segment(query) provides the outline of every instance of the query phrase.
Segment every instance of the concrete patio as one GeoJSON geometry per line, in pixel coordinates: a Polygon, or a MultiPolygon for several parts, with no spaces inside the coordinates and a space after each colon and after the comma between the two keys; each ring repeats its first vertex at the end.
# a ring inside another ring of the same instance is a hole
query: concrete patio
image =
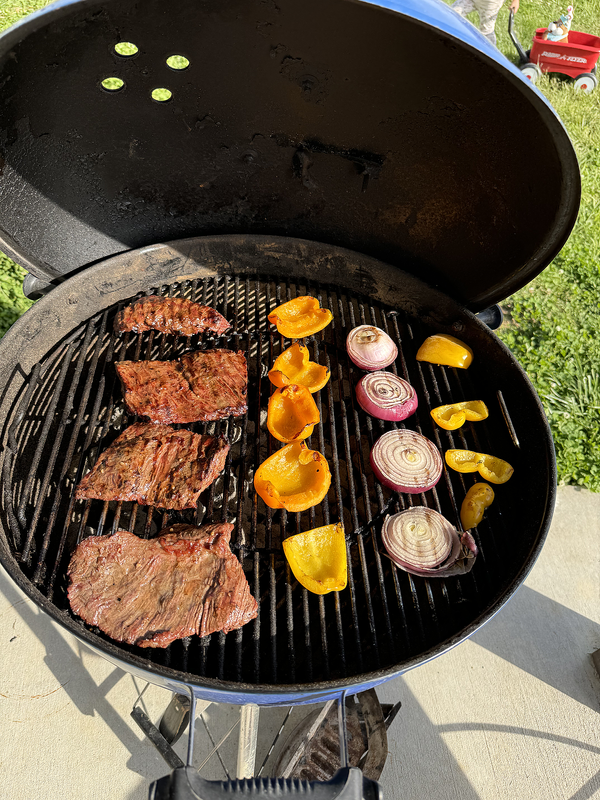
{"type": "MultiPolygon", "coordinates": [[[[600,680],[590,657],[600,646],[600,496],[572,487],[561,487],[550,536],[529,578],[503,610],[468,641],[447,654],[377,689],[381,703],[402,701],[402,708],[389,731],[389,757],[381,779],[386,797],[395,800],[586,800],[600,797],[600,680]]],[[[144,684],[95,655],[53,623],[1,571],[0,576],[0,702],[2,724],[0,797],[16,800],[146,799],[150,782],[171,771],[129,716],[144,684]]],[[[239,716],[236,707],[210,706],[196,722],[196,764],[212,749],[203,722],[207,721],[216,742],[239,716]]],[[[285,713],[282,709],[261,710],[257,762],[261,763],[285,713]]],[[[140,701],[152,720],[158,721],[170,698],[166,691],[149,685],[140,701]]],[[[236,729],[222,747],[222,759],[235,769],[236,729]]],[[[210,779],[226,777],[215,755],[201,772],[210,779]]],[[[177,743],[176,751],[185,759],[186,736],[177,743]]]]}

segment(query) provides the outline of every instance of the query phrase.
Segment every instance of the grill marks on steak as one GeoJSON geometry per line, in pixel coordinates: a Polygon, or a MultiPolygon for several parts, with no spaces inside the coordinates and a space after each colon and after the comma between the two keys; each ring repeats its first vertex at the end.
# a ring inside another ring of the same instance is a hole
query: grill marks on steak
{"type": "Polygon", "coordinates": [[[98,627],[114,640],[143,647],[166,647],[174,640],[195,634],[202,637],[217,631],[227,632],[239,628],[257,616],[257,603],[251,593],[241,565],[229,547],[232,523],[218,523],[198,527],[180,524],[163,529],[156,539],[145,540],[120,529],[115,534],[88,538],[78,545],[71,559],[68,570],[69,582],[68,596],[72,611],[87,623],[98,627]]]}
{"type": "Polygon", "coordinates": [[[153,295],[138,300],[126,307],[116,315],[114,325],[115,332],[131,331],[139,333],[153,329],[161,332],[189,336],[210,330],[217,334],[222,334],[230,327],[230,323],[218,312],[213,308],[199,304],[184,298],[161,297],[153,295]]]}
{"type": "Polygon", "coordinates": [[[189,423],[201,419],[196,406],[196,399],[183,373],[183,368],[179,361],[123,361],[115,364],[122,385],[125,403],[131,413],[148,418],[157,423],[189,423]]]}
{"type": "Polygon", "coordinates": [[[243,353],[222,349],[214,349],[187,353],[176,361],[123,361],[116,364],[117,371],[123,387],[125,402],[131,413],[148,418],[155,423],[189,423],[197,421],[210,421],[244,414],[247,410],[247,364],[243,353]]]}
{"type": "Polygon", "coordinates": [[[241,351],[237,353],[227,350],[214,349],[189,353],[182,356],[181,361],[186,379],[192,391],[198,399],[203,414],[202,419],[213,419],[232,414],[237,416],[247,412],[247,385],[248,381],[247,364],[245,357],[241,351]],[[218,417],[211,416],[218,413],[218,417]]]}
{"type": "Polygon", "coordinates": [[[124,500],[169,509],[181,510],[196,507],[199,495],[216,479],[223,469],[230,446],[225,438],[196,434],[186,430],[176,430],[168,426],[148,423],[137,423],[128,427],[100,457],[94,467],[82,480],[76,490],[76,499],[124,500]]]}

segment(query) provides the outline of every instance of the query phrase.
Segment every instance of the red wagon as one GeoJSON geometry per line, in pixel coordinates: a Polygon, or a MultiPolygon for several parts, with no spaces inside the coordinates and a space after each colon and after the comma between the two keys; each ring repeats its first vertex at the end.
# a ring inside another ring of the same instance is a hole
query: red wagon
{"type": "Polygon", "coordinates": [[[510,12],[508,33],[520,56],[520,68],[524,75],[534,83],[545,72],[564,74],[574,80],[575,87],[587,93],[595,89],[598,83],[596,72],[598,59],[600,54],[600,37],[577,31],[570,30],[568,43],[554,42],[542,38],[547,28],[538,28],[533,37],[531,50],[525,52],[514,34],[513,27],[514,14],[510,12]]]}

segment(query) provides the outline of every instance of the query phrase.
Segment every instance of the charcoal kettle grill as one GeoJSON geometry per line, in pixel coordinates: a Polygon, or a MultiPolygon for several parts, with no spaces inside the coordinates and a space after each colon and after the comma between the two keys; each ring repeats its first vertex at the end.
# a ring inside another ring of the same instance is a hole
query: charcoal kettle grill
{"type": "Polygon", "coordinates": [[[6,32],[0,40],[0,233],[2,248],[28,271],[24,290],[39,299],[0,342],[2,473],[0,560],[13,579],[43,611],[113,664],[173,691],[217,702],[270,705],[323,701],[375,686],[453,648],[493,616],[520,586],[539,554],[551,520],[557,483],[552,438],[539,400],[521,366],[480,317],[539,273],[561,249],[576,219],[581,189],[577,161],[568,136],[548,102],[471,26],[437,0],[371,3],[346,0],[180,0],[175,9],[157,0],[61,0],[6,32]],[[260,606],[257,619],[233,633],[188,638],[152,651],[114,642],[70,613],[66,568],[77,541],[122,527],[149,538],[170,521],[234,521],[232,544],[260,606]],[[233,444],[223,474],[201,499],[197,512],[180,515],[129,503],[74,500],[74,486],[129,422],[113,364],[122,359],[170,359],[190,349],[216,346],[244,350],[249,366],[249,412],[241,418],[191,426],[195,431],[225,433],[233,444]],[[437,488],[416,499],[389,491],[374,480],[367,454],[378,436],[395,425],[372,419],[357,406],[353,388],[361,373],[346,356],[345,339],[350,328],[367,322],[385,329],[400,347],[393,369],[417,388],[419,411],[404,424],[429,437],[441,451],[460,446],[503,457],[516,468],[475,533],[480,553],[470,574],[428,581],[396,570],[383,552],[379,533],[385,516],[414,504],[428,504],[459,526],[459,507],[472,478],[446,470],[437,488]],[[307,340],[312,357],[331,368],[331,381],[317,396],[321,419],[310,442],[330,463],[333,486],[323,504],[299,515],[268,509],[252,490],[253,472],[275,446],[264,424],[270,385],[265,373],[287,343],[266,320],[271,308],[302,293],[316,296],[335,318],[329,328],[307,340]],[[117,336],[112,329],[113,316],[133,298],[152,293],[186,297],[213,306],[233,323],[226,335],[183,338],[153,332],[117,336]],[[318,598],[295,583],[283,556],[281,541],[293,533],[340,520],[346,528],[349,569],[348,589],[318,598]],[[448,332],[472,346],[476,359],[467,371],[416,362],[416,351],[427,335],[448,332]],[[476,398],[487,402],[489,420],[450,433],[435,427],[428,410],[440,404],[476,398]]]}

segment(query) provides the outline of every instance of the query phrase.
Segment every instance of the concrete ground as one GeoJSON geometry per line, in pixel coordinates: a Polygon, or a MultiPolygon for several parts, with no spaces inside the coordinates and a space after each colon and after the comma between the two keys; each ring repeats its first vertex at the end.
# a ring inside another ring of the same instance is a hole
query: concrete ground
{"type": "MultiPolygon", "coordinates": [[[[472,638],[449,653],[377,689],[381,703],[402,700],[402,708],[389,732],[389,757],[381,778],[386,797],[395,800],[584,800],[600,797],[600,680],[590,657],[600,646],[599,558],[600,548],[600,495],[562,486],[548,542],[527,581],[503,610],[472,638]]],[[[2,572],[0,576],[0,797],[15,800],[101,800],[146,800],[149,782],[171,771],[130,717],[131,708],[145,685],[87,650],[77,640],[54,625],[2,572]]],[[[210,705],[196,721],[196,765],[212,750],[204,723],[208,725],[216,743],[239,717],[237,708],[210,705]]],[[[258,763],[262,761],[285,712],[279,708],[260,711],[258,763]]],[[[166,691],[149,685],[139,702],[156,722],[170,699],[166,691]]],[[[222,747],[223,762],[235,771],[236,728],[222,747]]],[[[217,757],[213,756],[201,773],[211,779],[225,777],[217,757]]],[[[185,736],[175,747],[185,760],[185,736]]]]}

